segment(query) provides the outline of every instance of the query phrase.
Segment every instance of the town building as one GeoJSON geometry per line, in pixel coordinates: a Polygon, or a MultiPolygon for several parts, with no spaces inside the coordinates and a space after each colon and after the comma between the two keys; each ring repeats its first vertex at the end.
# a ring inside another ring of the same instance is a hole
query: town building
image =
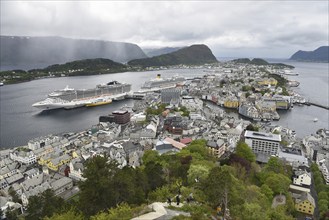
{"type": "Polygon", "coordinates": [[[260,132],[251,131],[247,130],[244,135],[245,139],[245,141],[255,154],[259,154],[257,153],[268,155],[276,155],[278,154],[279,146],[280,148],[281,135],[274,134],[270,133],[260,132]]]}
{"type": "Polygon", "coordinates": [[[297,211],[301,212],[306,214],[313,215],[315,207],[316,207],[314,198],[312,197],[310,193],[304,192],[300,194],[294,194],[293,192],[292,196],[295,200],[295,207],[297,211]]]}
{"type": "Polygon", "coordinates": [[[171,88],[173,89],[165,89],[161,91],[161,102],[165,104],[170,104],[174,106],[178,106],[180,102],[180,99],[181,89],[175,88],[171,88]]]}
{"type": "Polygon", "coordinates": [[[129,122],[130,120],[130,113],[126,110],[127,111],[116,110],[118,111],[113,111],[112,114],[114,117],[114,122],[117,124],[125,124],[129,122]]]}

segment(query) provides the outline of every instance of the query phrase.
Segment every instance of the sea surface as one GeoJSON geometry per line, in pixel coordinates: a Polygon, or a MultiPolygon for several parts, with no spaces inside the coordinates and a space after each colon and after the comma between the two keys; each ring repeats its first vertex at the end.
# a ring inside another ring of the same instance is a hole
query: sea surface
{"type": "MultiPolygon", "coordinates": [[[[126,105],[133,106],[133,100],[126,100],[114,102],[109,105],[94,107],[86,107],[69,110],[61,109],[43,112],[31,106],[35,102],[45,99],[48,94],[55,90],[61,89],[68,85],[73,88],[78,89],[94,88],[98,84],[106,83],[113,80],[130,83],[132,84],[132,90],[137,91],[142,85],[146,81],[160,74],[164,77],[170,77],[174,75],[182,75],[186,77],[192,77],[204,75],[203,69],[173,69],[168,70],[141,72],[129,72],[103,75],[68,77],[42,79],[29,82],[11,85],[7,85],[0,87],[0,148],[5,148],[26,145],[29,140],[41,136],[49,134],[58,134],[66,132],[76,132],[91,128],[91,126],[97,124],[99,116],[110,114],[112,111],[117,110],[126,105]]],[[[328,64],[324,63],[314,63],[294,62],[283,60],[279,61],[296,66],[294,71],[299,73],[299,76],[289,76],[290,79],[296,80],[301,83],[299,87],[295,88],[296,91],[311,101],[324,104],[329,106],[329,71],[328,64]]],[[[286,126],[296,131],[297,136],[301,137],[314,133],[321,128],[328,128],[329,120],[329,111],[324,109],[312,106],[295,106],[293,110],[279,112],[281,119],[275,122],[276,124],[286,126]],[[318,122],[313,122],[313,118],[319,118],[318,122]]]]}

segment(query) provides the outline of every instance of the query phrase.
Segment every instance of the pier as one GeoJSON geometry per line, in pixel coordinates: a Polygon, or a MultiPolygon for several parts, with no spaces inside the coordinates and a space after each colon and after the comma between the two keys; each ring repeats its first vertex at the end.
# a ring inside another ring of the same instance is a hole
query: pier
{"type": "Polygon", "coordinates": [[[303,103],[308,106],[312,105],[315,106],[328,110],[329,110],[329,106],[327,106],[316,103],[308,101],[308,102],[303,103]]]}

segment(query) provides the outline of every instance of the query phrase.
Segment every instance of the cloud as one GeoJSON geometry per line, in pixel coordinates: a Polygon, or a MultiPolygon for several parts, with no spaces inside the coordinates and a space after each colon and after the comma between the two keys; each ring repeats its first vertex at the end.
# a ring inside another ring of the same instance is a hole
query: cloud
{"type": "Polygon", "coordinates": [[[269,57],[288,57],[298,49],[313,50],[319,46],[328,44],[328,6],[327,1],[230,1],[207,1],[175,2],[171,1],[165,2],[133,1],[125,2],[89,1],[1,1],[1,15],[0,26],[2,35],[37,36],[60,36],[76,38],[95,39],[129,42],[135,43],[143,47],[182,46],[198,43],[205,43],[214,51],[217,56],[226,56],[230,54],[236,56],[255,56],[259,54],[269,57]]]}

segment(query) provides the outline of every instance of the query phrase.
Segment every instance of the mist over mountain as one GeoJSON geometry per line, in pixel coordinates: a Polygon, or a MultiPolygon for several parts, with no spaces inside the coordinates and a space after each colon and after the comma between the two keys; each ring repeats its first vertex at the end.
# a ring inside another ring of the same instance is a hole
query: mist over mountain
{"type": "Polygon", "coordinates": [[[320,62],[329,62],[329,46],[322,46],[313,51],[304,51],[300,50],[293,54],[290,59],[292,60],[301,61],[320,62]]]}
{"type": "Polygon", "coordinates": [[[128,62],[129,65],[136,66],[146,67],[157,66],[165,66],[185,64],[186,65],[201,65],[207,63],[211,63],[218,62],[216,58],[208,47],[208,46],[200,44],[202,45],[193,45],[176,51],[171,53],[153,57],[152,58],[138,59],[132,60],[128,62]]]}
{"type": "Polygon", "coordinates": [[[162,48],[145,49],[143,49],[143,50],[148,57],[152,57],[161,55],[166,54],[177,51],[178,50],[183,48],[181,47],[164,47],[162,48]]]}
{"type": "Polygon", "coordinates": [[[23,37],[1,36],[0,41],[0,58],[2,69],[7,66],[17,69],[35,68],[44,67],[53,64],[60,64],[76,60],[99,58],[104,58],[123,63],[133,59],[138,59],[147,57],[138,45],[129,43],[115,42],[96,40],[90,40],[74,39],[59,37],[23,37]]]}

